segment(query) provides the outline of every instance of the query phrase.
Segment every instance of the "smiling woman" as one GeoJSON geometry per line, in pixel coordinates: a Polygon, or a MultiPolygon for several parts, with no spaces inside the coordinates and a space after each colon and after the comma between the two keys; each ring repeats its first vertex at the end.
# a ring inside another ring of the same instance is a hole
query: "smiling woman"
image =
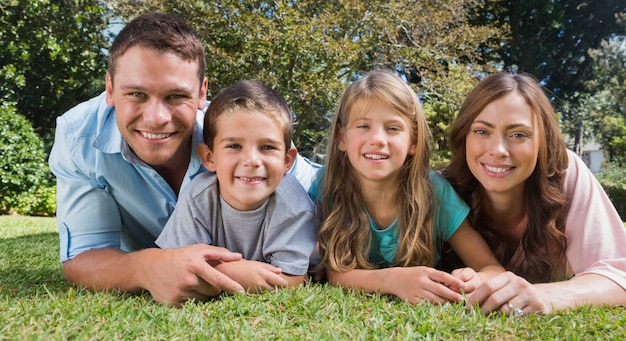
{"type": "Polygon", "coordinates": [[[450,164],[442,172],[472,209],[469,217],[475,227],[484,237],[502,264],[511,271],[491,279],[477,290],[470,298],[471,304],[478,304],[483,311],[501,310],[506,313],[535,312],[545,313],[586,304],[626,304],[626,231],[618,214],[601,186],[579,157],[567,149],[560,133],[554,110],[544,92],[531,76],[522,74],[498,73],[488,77],[478,84],[465,100],[449,134],[453,156],[450,164]]]}

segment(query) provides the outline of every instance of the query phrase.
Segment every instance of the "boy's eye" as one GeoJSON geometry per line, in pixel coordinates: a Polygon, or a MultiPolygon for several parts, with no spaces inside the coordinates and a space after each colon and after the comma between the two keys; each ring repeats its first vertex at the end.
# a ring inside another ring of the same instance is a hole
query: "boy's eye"
{"type": "Polygon", "coordinates": [[[229,144],[225,146],[227,147],[225,148],[234,149],[238,149],[242,147],[238,144],[229,144]]]}
{"type": "Polygon", "coordinates": [[[271,145],[264,145],[260,148],[263,150],[273,150],[277,149],[277,148],[271,145]]]}

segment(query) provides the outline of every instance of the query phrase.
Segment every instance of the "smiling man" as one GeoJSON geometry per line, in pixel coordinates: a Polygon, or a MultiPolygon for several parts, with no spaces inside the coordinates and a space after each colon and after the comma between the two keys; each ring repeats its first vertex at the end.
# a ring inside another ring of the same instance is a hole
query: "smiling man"
{"type": "MultiPolygon", "coordinates": [[[[165,14],[147,14],[134,19],[118,34],[109,51],[109,67],[106,77],[106,92],[77,106],[58,118],[55,141],[49,160],[51,169],[57,178],[57,221],[60,239],[60,253],[64,274],[71,283],[94,290],[118,290],[128,292],[149,291],[157,301],[177,305],[193,298],[202,300],[225,291],[229,292],[244,291],[239,284],[212,267],[220,262],[241,260],[241,255],[222,248],[200,244],[165,250],[157,248],[154,242],[172,213],[181,191],[197,175],[206,171],[195,150],[202,141],[203,110],[206,104],[205,52],[199,36],[180,18],[165,14]]],[[[304,182],[315,173],[315,167],[300,157],[301,163],[290,171],[304,182]]]]}

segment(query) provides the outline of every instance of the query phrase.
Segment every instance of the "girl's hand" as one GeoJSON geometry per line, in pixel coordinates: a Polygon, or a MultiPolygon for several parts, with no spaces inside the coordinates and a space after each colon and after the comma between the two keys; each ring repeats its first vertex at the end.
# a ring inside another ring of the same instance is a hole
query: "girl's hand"
{"type": "Polygon", "coordinates": [[[454,302],[463,302],[463,295],[451,288],[463,288],[464,282],[448,273],[424,266],[418,266],[416,267],[403,267],[393,268],[393,275],[389,280],[394,282],[388,283],[391,287],[390,291],[401,299],[409,302],[415,304],[425,301],[441,304],[451,301],[454,302]]]}
{"type": "Polygon", "coordinates": [[[482,280],[476,271],[471,268],[467,267],[465,268],[456,269],[452,271],[451,275],[459,279],[465,283],[461,288],[451,288],[460,292],[462,288],[465,295],[473,292],[483,283],[482,280]]]}

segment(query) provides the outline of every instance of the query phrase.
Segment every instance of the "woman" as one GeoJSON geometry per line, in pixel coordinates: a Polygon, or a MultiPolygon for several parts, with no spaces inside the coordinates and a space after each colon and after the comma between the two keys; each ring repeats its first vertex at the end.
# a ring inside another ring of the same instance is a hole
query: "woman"
{"type": "Polygon", "coordinates": [[[554,110],[545,94],[532,77],[521,74],[499,73],[486,78],[468,95],[450,132],[450,140],[453,156],[450,164],[442,173],[471,207],[470,222],[483,236],[505,268],[509,271],[487,281],[470,296],[470,305],[478,305],[484,313],[497,310],[518,316],[532,312],[548,314],[554,311],[589,304],[595,305],[604,304],[614,305],[626,303],[626,231],[620,218],[605,192],[579,157],[567,149],[560,133],[554,110]]]}

